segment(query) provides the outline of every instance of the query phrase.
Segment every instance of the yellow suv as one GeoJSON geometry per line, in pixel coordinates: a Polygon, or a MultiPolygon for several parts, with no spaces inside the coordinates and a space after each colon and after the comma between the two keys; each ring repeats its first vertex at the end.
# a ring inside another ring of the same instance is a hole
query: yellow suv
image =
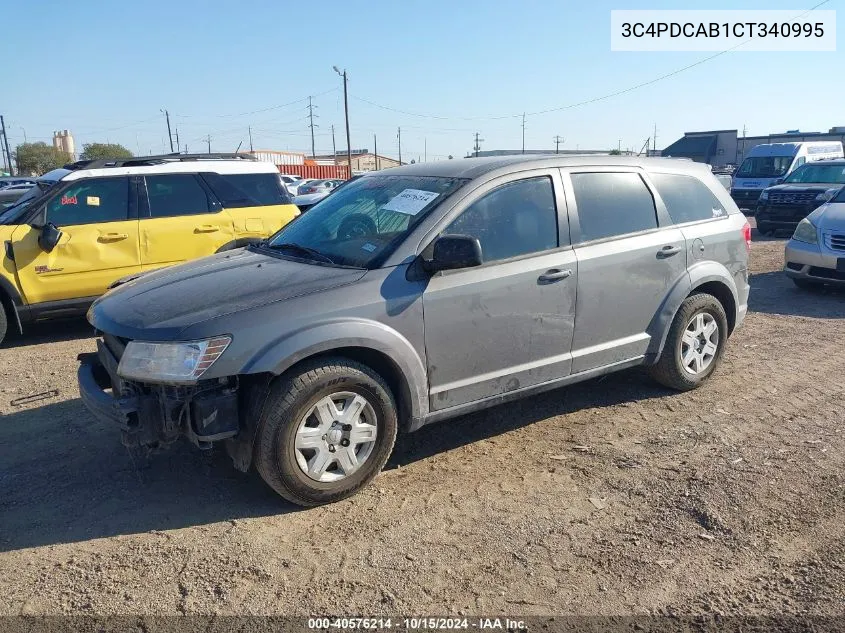
{"type": "Polygon", "coordinates": [[[43,319],[84,313],[90,303],[120,278],[236,248],[264,239],[299,215],[274,165],[239,154],[182,154],[109,161],[81,161],[45,174],[18,202],[0,213],[0,244],[3,248],[0,281],[0,343],[10,327],[22,332],[26,323],[43,319]]]}

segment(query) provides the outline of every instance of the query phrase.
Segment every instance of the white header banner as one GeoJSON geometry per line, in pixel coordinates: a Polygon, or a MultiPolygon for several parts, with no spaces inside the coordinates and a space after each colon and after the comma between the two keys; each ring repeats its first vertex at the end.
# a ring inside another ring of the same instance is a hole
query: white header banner
{"type": "Polygon", "coordinates": [[[617,51],[783,51],[836,51],[836,12],[832,10],[611,10],[611,51],[617,51]]]}

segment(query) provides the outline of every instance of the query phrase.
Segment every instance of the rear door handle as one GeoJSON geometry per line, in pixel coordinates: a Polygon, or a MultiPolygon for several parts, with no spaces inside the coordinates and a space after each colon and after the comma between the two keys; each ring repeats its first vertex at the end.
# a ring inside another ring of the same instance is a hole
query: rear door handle
{"type": "Polygon", "coordinates": [[[657,258],[667,258],[677,254],[681,252],[681,248],[676,246],[667,245],[657,252],[657,258]]]}
{"type": "Polygon", "coordinates": [[[116,241],[126,239],[128,238],[128,234],[122,233],[106,233],[101,235],[97,240],[103,242],[110,241],[116,241]]]}
{"type": "Polygon", "coordinates": [[[216,225],[199,225],[201,226],[195,227],[195,231],[199,233],[215,232],[219,230],[219,227],[216,225]]]}
{"type": "Polygon", "coordinates": [[[555,281],[567,278],[571,276],[572,272],[570,269],[561,270],[559,269],[550,269],[540,276],[538,280],[542,282],[546,282],[555,281]]]}

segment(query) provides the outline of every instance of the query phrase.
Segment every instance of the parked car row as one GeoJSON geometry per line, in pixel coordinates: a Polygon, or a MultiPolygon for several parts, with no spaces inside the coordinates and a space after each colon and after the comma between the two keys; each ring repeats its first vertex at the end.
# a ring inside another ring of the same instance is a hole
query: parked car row
{"type": "Polygon", "coordinates": [[[0,177],[0,211],[10,206],[26,193],[31,187],[35,185],[35,178],[12,176],[10,177],[0,177]]]}
{"type": "Polygon", "coordinates": [[[109,161],[81,161],[45,174],[15,203],[0,214],[0,243],[5,244],[0,280],[0,342],[10,327],[21,331],[28,322],[84,312],[94,300],[120,279],[250,244],[267,238],[300,214],[281,184],[275,166],[239,155],[185,154],[109,161]]]}
{"type": "MultiPolygon", "coordinates": [[[[96,353],[81,356],[78,378],[82,400],[92,414],[122,430],[127,445],[162,446],[184,437],[203,449],[222,443],[238,469],[256,468],[268,485],[285,498],[302,506],[331,502],[353,495],[375,477],[389,457],[397,434],[513,399],[637,365],[646,365],[657,381],[679,391],[696,388],[717,369],[729,338],[747,311],[750,226],[725,189],[704,165],[680,160],[600,156],[514,156],[405,166],[348,180],[292,223],[288,205],[271,206],[270,220],[252,224],[267,208],[230,208],[244,195],[230,189],[228,174],[206,179],[210,165],[179,164],[183,175],[221,205],[186,217],[188,233],[213,225],[208,213],[232,213],[233,226],[276,231],[270,238],[196,261],[151,271],[143,264],[92,305],[87,317],[99,334],[96,353]]],[[[38,259],[39,284],[79,264],[72,258],[60,263],[49,258],[81,241],[65,242],[51,212],[84,204],[102,210],[120,188],[80,191],[87,180],[107,181],[108,170],[89,170],[86,179],[69,174],[24,211],[43,229],[21,228],[30,250],[19,261],[38,259]]],[[[142,232],[159,195],[166,198],[159,165],[148,165],[130,178],[127,195],[134,196],[142,232]]],[[[107,238],[97,261],[126,228],[98,224],[91,236],[107,238]]],[[[96,278],[100,290],[110,273],[96,278]]]]}

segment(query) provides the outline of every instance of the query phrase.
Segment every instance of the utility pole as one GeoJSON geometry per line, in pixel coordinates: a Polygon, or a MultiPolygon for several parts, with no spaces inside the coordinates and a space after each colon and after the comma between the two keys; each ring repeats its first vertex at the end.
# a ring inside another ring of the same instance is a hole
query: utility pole
{"type": "Polygon", "coordinates": [[[180,145],[178,129],[178,127],[175,128],[176,144],[176,152],[178,153],[180,145]]]}
{"type": "Polygon", "coordinates": [[[210,135],[207,135],[207,139],[206,139],[208,150],[208,154],[211,154],[211,139],[210,135]]]}
{"type": "Polygon", "coordinates": [[[618,146],[617,150],[621,155],[621,139],[619,139],[618,142],[618,146]]]}
{"type": "Polygon", "coordinates": [[[401,127],[399,127],[398,130],[398,146],[399,160],[400,166],[402,165],[401,144],[401,127]]]}
{"type": "Polygon", "coordinates": [[[484,139],[479,139],[480,133],[476,132],[474,136],[475,137],[475,141],[474,146],[473,148],[475,157],[478,157],[480,149],[481,149],[480,143],[484,141],[484,139]]]}
{"type": "Polygon", "coordinates": [[[248,126],[248,130],[250,147],[250,154],[254,153],[253,140],[251,132],[251,126],[248,126]]]}
{"type": "Polygon", "coordinates": [[[188,146],[186,143],[185,148],[185,154],[188,154],[188,146]]]}
{"type": "Polygon", "coordinates": [[[309,126],[311,133],[311,140],[312,158],[316,157],[315,156],[315,147],[314,128],[319,126],[314,124],[314,117],[313,108],[317,106],[312,105],[312,96],[307,97],[309,101],[308,105],[309,115],[309,126]]]}
{"type": "Polygon", "coordinates": [[[424,161],[427,162],[427,137],[424,137],[424,161]]]}
{"type": "Polygon", "coordinates": [[[21,126],[20,129],[22,130],[25,144],[27,143],[27,139],[26,132],[25,128],[21,126]]]}
{"type": "Polygon", "coordinates": [[[652,139],[653,151],[653,155],[656,156],[657,132],[657,126],[655,122],[654,127],[654,129],[652,139]]]}
{"type": "Polygon", "coordinates": [[[555,145],[556,145],[555,154],[559,154],[559,145],[564,142],[565,142],[565,139],[562,139],[559,134],[554,137],[555,145]]]}
{"type": "Polygon", "coordinates": [[[526,153],[525,152],[525,113],[523,113],[522,118],[522,154],[526,153]]]}
{"type": "Polygon", "coordinates": [[[333,158],[335,165],[336,163],[336,159],[337,155],[335,139],[335,128],[333,124],[331,127],[332,136],[333,158]]]}
{"type": "Polygon", "coordinates": [[[379,169],[379,159],[377,147],[377,137],[375,132],[373,136],[374,144],[375,166],[377,172],[379,169]]]}
{"type": "Polygon", "coordinates": [[[164,113],[166,118],[168,134],[170,148],[171,154],[174,150],[173,143],[173,138],[171,133],[171,129],[168,110],[159,110],[164,113]]]}
{"type": "Polygon", "coordinates": [[[349,121],[348,96],[347,87],[348,79],[346,69],[342,73],[335,65],[333,68],[335,72],[343,78],[344,94],[344,104],[346,128],[347,146],[348,170],[348,177],[351,178],[352,174],[352,158],[349,121]]]}
{"type": "Polygon", "coordinates": [[[2,132],[3,142],[5,151],[8,170],[10,175],[15,175],[15,171],[12,162],[12,158],[11,153],[9,148],[8,139],[5,126],[5,123],[3,115],[0,115],[0,132],[2,132]]]}

